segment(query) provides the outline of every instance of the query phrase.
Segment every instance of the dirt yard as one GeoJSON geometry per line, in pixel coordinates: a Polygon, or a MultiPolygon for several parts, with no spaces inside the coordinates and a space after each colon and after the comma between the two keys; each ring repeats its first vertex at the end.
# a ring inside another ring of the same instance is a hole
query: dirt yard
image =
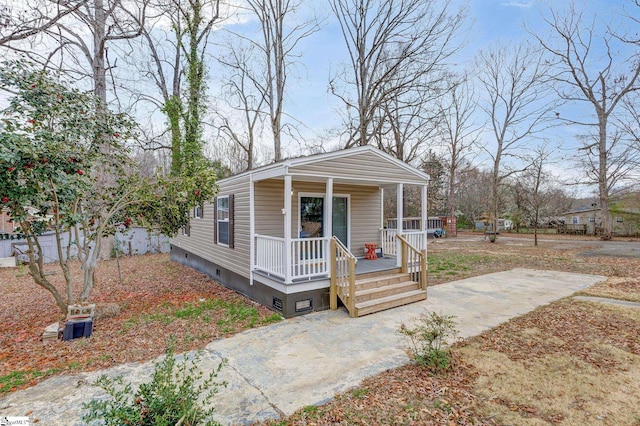
{"type": "MultiPolygon", "coordinates": [[[[543,307],[474,338],[456,344],[453,350],[453,369],[446,374],[434,376],[413,364],[366,379],[359,387],[320,407],[305,407],[292,417],[270,423],[279,425],[484,424],[640,425],[640,309],[577,301],[569,298],[543,307]]],[[[0,394],[32,385],[45,377],[70,372],[103,368],[126,362],[148,360],[163,352],[171,335],[178,336],[176,351],[202,348],[213,339],[279,320],[278,315],[211,281],[208,277],[169,261],[166,254],[121,259],[123,282],[119,282],[115,260],[101,264],[92,301],[108,308],[96,323],[92,338],[44,344],[39,339],[45,326],[61,317],[49,294],[34,285],[25,268],[0,269],[0,394]]],[[[640,259],[631,257],[591,257],[580,254],[599,245],[598,241],[546,235],[535,248],[530,237],[510,235],[493,244],[475,235],[461,235],[456,238],[435,241],[429,245],[429,284],[433,285],[462,278],[519,267],[558,270],[605,275],[612,278],[582,292],[586,294],[640,302],[640,259]]]]}
{"type": "MultiPolygon", "coordinates": [[[[409,365],[374,376],[364,381],[359,388],[340,395],[326,405],[304,407],[291,417],[266,423],[270,425],[461,425],[471,424],[494,425],[549,425],[640,425],[640,308],[615,306],[579,301],[569,298],[542,307],[473,338],[457,343],[452,349],[453,369],[445,374],[433,375],[419,366],[409,365]]],[[[431,285],[462,278],[519,267],[558,270],[606,275],[612,278],[587,290],[582,294],[640,302],[640,258],[586,257],[580,254],[600,244],[597,240],[584,241],[574,237],[546,236],[536,248],[528,236],[510,236],[491,243],[477,236],[464,234],[457,238],[437,241],[429,246],[429,277],[431,285]]]]}
{"type": "MultiPolygon", "coordinates": [[[[163,353],[171,336],[176,336],[175,349],[179,352],[203,347],[214,339],[230,335],[248,328],[280,320],[280,316],[211,280],[204,274],[170,261],[168,254],[127,257],[121,258],[122,284],[118,278],[116,260],[102,262],[97,273],[98,278],[90,300],[101,308],[101,318],[96,319],[91,338],[42,344],[41,337],[45,327],[55,321],[63,319],[50,293],[34,284],[26,267],[0,269],[0,386],[0,394],[32,385],[43,378],[62,373],[98,369],[129,362],[149,360],[163,353]]],[[[50,277],[61,289],[62,279],[60,273],[50,277]]]]}

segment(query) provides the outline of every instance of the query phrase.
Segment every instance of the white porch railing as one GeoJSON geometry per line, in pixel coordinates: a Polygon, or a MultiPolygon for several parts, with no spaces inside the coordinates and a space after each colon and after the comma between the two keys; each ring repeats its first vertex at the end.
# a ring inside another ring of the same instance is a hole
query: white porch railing
{"type": "Polygon", "coordinates": [[[255,268],[286,281],[286,270],[287,264],[291,267],[290,274],[290,281],[325,275],[328,276],[330,269],[328,262],[329,258],[329,238],[300,238],[291,240],[291,258],[289,262],[285,262],[285,239],[281,238],[261,235],[255,235],[256,249],[255,268]]]}
{"type": "MultiPolygon", "coordinates": [[[[382,229],[381,233],[381,237],[383,254],[393,256],[397,255],[397,248],[396,239],[397,229],[382,229]]],[[[402,234],[409,244],[421,250],[425,248],[426,246],[427,231],[413,231],[405,230],[402,234]]]]}
{"type": "Polygon", "coordinates": [[[322,275],[328,275],[330,271],[328,263],[329,257],[329,238],[300,238],[291,240],[291,253],[292,257],[291,261],[292,271],[291,275],[292,280],[322,275]]]}
{"type": "Polygon", "coordinates": [[[255,235],[256,251],[255,267],[271,275],[284,279],[285,277],[285,257],[284,253],[285,243],[283,238],[272,237],[261,235],[255,235]]]}

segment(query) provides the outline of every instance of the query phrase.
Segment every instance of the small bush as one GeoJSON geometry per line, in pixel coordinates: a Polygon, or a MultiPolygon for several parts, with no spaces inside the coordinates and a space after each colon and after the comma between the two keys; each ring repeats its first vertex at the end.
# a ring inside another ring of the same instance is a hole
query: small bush
{"type": "Polygon", "coordinates": [[[441,315],[434,312],[427,312],[414,319],[414,327],[408,327],[404,323],[400,325],[399,333],[407,338],[409,345],[408,352],[410,357],[419,365],[427,368],[432,372],[436,373],[448,370],[450,367],[451,360],[449,351],[445,346],[448,339],[455,337],[458,332],[455,326],[454,316],[441,315]]]}
{"type": "Polygon", "coordinates": [[[83,408],[90,411],[82,417],[84,422],[90,422],[94,420],[102,420],[101,424],[107,425],[158,426],[180,425],[191,426],[200,424],[213,425],[219,424],[208,419],[215,409],[209,404],[221,385],[226,387],[226,383],[214,382],[226,361],[221,362],[205,379],[203,373],[196,368],[199,357],[189,361],[185,358],[182,362],[178,363],[174,354],[173,344],[170,344],[163,359],[155,363],[155,370],[151,381],[142,385],[134,392],[130,383],[125,383],[122,377],[112,379],[103,374],[95,384],[103,389],[108,395],[109,399],[96,399],[84,404],[83,408]]]}

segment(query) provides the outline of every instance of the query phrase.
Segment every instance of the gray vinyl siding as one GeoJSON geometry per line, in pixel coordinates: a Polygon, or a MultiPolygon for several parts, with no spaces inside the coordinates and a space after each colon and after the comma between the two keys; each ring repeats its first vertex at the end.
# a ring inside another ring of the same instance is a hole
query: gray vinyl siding
{"type": "Polygon", "coordinates": [[[194,218],[190,220],[191,225],[190,236],[180,234],[172,239],[172,244],[242,276],[249,277],[250,259],[249,186],[249,177],[219,182],[219,189],[218,196],[234,194],[234,249],[214,244],[214,203],[205,203],[203,218],[198,219],[194,218]]]}
{"type": "Polygon", "coordinates": [[[291,174],[302,174],[318,176],[337,177],[341,179],[353,179],[357,180],[368,179],[372,181],[402,181],[408,184],[424,184],[425,182],[417,177],[416,174],[407,169],[389,161],[384,161],[381,157],[370,152],[363,152],[339,158],[334,158],[329,161],[321,161],[300,165],[293,167],[289,170],[291,174]]]}
{"type": "MultiPolygon", "coordinates": [[[[380,242],[380,219],[381,199],[379,187],[371,185],[362,186],[358,185],[335,184],[333,190],[335,195],[350,195],[350,240],[352,252],[357,256],[364,255],[364,242],[380,242]]],[[[280,179],[272,179],[266,181],[256,182],[255,187],[255,225],[256,233],[280,238],[284,237],[283,227],[284,219],[282,212],[284,205],[284,181],[280,179]]],[[[299,194],[304,193],[325,194],[326,186],[325,182],[314,182],[298,181],[294,178],[292,182],[293,191],[292,204],[292,227],[291,232],[292,238],[297,238],[299,234],[299,194]]]]}
{"type": "MultiPolygon", "coordinates": [[[[281,179],[272,179],[270,180],[256,182],[254,191],[255,199],[255,232],[258,234],[280,238],[284,238],[284,216],[281,211],[284,207],[284,181],[281,179]]],[[[294,205],[294,211],[297,211],[294,205]]]]}
{"type": "MultiPolygon", "coordinates": [[[[351,244],[350,251],[357,256],[364,256],[364,244],[371,242],[381,243],[380,226],[381,197],[379,188],[368,186],[350,186],[345,188],[344,192],[351,193],[351,244]]],[[[343,193],[342,185],[336,185],[335,193],[343,193]]]]}

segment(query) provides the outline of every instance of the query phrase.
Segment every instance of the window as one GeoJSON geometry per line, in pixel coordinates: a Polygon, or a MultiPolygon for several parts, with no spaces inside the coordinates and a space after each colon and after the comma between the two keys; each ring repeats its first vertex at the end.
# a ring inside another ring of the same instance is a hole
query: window
{"type": "Polygon", "coordinates": [[[182,229],[182,234],[186,236],[190,236],[190,223],[187,223],[182,229]]]}
{"type": "Polygon", "coordinates": [[[203,216],[204,206],[203,204],[199,204],[194,208],[193,217],[196,218],[202,218],[203,216]]]}
{"type": "Polygon", "coordinates": [[[572,219],[572,224],[579,224],[579,217],[577,216],[573,216],[572,219]]]}
{"type": "Polygon", "coordinates": [[[595,217],[589,217],[589,222],[591,223],[595,223],[595,217]]]}
{"type": "Polygon", "coordinates": [[[232,249],[234,245],[233,230],[234,221],[233,219],[234,213],[233,209],[234,199],[234,195],[229,195],[225,196],[220,196],[215,198],[214,223],[214,242],[217,244],[227,246],[232,249]]]}

